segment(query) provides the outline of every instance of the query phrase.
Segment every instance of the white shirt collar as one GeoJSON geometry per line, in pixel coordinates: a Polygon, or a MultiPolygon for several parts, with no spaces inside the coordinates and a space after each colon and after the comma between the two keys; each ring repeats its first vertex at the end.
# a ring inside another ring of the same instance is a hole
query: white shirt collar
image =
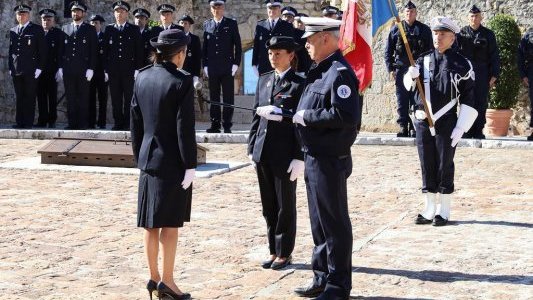
{"type": "Polygon", "coordinates": [[[19,28],[24,28],[31,22],[29,21],[24,24],[22,25],[19,25],[19,28]]]}
{"type": "Polygon", "coordinates": [[[275,69],[275,74],[279,76],[280,80],[281,81],[289,70],[291,70],[291,69],[290,65],[289,68],[284,71],[280,73],[278,73],[275,69]]]}
{"type": "Polygon", "coordinates": [[[78,25],[82,26],[80,25],[83,24],[83,21],[78,22],[78,23],[74,21],[73,20],[73,24],[74,26],[78,25]]]}

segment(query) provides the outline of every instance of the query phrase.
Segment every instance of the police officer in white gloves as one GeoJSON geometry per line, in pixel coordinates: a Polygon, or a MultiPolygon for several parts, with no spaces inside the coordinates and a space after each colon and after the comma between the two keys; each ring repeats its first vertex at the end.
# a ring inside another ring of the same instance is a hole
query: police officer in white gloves
{"type": "Polygon", "coordinates": [[[431,20],[431,26],[435,50],[427,52],[418,59],[415,67],[410,67],[404,78],[404,84],[407,89],[414,89],[414,81],[418,76],[422,82],[427,102],[429,117],[424,111],[424,107],[418,90],[415,96],[416,105],[415,120],[415,125],[417,132],[416,141],[421,165],[423,186],[422,191],[425,195],[425,207],[415,220],[416,224],[432,224],[437,227],[446,225],[450,217],[450,211],[451,195],[454,191],[454,160],[455,148],[464,133],[468,131],[477,117],[477,111],[473,108],[474,98],[474,86],[475,76],[471,62],[452,48],[459,28],[450,18],[440,16],[431,20]],[[432,118],[435,128],[430,128],[428,124],[428,118],[432,118]]]}

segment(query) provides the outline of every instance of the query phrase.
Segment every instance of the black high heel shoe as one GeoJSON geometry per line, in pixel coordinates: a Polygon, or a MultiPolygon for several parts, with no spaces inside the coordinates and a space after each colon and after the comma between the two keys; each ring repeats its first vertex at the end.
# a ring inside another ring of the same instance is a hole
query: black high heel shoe
{"type": "Polygon", "coordinates": [[[188,300],[192,299],[190,294],[188,293],[178,294],[176,293],[162,282],[159,282],[157,285],[158,296],[160,300],[165,296],[169,297],[174,300],[188,300]]]}
{"type": "Polygon", "coordinates": [[[155,297],[158,297],[157,284],[156,282],[150,279],[147,284],[146,287],[147,291],[148,290],[150,298],[150,300],[153,300],[152,296],[154,293],[155,297]]]}

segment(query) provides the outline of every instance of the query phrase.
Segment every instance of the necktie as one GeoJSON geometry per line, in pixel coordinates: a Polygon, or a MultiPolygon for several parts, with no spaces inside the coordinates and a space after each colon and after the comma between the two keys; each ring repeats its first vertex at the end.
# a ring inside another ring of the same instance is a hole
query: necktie
{"type": "Polygon", "coordinates": [[[75,32],[77,32],[79,28],[80,25],[76,25],[75,28],[75,32]]]}
{"type": "Polygon", "coordinates": [[[120,25],[119,27],[119,31],[122,32],[123,30],[123,25],[120,25]]]}
{"type": "Polygon", "coordinates": [[[271,28],[273,31],[275,24],[275,20],[272,20],[271,23],[271,28]]]}
{"type": "Polygon", "coordinates": [[[24,27],[22,26],[20,26],[18,32],[18,33],[20,36],[22,32],[24,27]]]}

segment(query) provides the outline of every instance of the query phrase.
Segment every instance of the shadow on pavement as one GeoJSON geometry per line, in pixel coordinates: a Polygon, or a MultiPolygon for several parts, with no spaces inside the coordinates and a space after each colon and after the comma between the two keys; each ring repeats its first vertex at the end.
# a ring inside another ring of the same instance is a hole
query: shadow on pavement
{"type": "Polygon", "coordinates": [[[512,226],[516,227],[533,228],[533,224],[527,223],[512,222],[502,221],[484,221],[470,220],[466,220],[464,221],[450,221],[449,225],[455,226],[459,225],[472,224],[491,225],[502,226],[512,226]]]}

